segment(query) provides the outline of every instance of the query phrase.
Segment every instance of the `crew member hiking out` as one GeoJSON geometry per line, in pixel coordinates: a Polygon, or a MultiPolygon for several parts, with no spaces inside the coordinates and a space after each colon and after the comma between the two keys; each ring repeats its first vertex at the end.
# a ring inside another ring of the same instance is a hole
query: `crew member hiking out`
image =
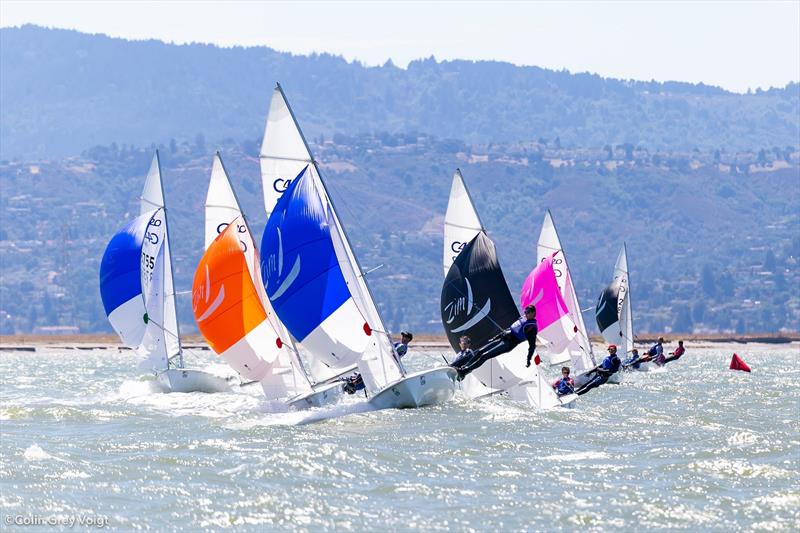
{"type": "Polygon", "coordinates": [[[682,340],[678,340],[678,347],[674,351],[670,353],[670,357],[664,358],[664,364],[678,359],[685,353],[685,349],[683,343],[685,342],[682,340]]]}
{"type": "MultiPolygon", "coordinates": [[[[348,394],[354,394],[358,391],[365,390],[365,384],[362,375],[356,371],[355,373],[348,377],[339,378],[343,383],[342,390],[348,394]]],[[[395,342],[393,345],[399,359],[407,354],[408,344],[413,340],[413,333],[406,331],[401,331],[401,342],[395,342]]]]}
{"type": "Polygon", "coordinates": [[[659,336],[657,343],[653,345],[647,353],[656,365],[663,366],[664,362],[663,347],[664,338],[659,336]]]}
{"type": "Polygon", "coordinates": [[[406,331],[401,331],[401,342],[394,343],[394,347],[396,352],[400,358],[404,357],[407,353],[408,348],[408,344],[413,340],[413,333],[406,331]]]}
{"type": "Polygon", "coordinates": [[[527,366],[530,366],[536,346],[536,338],[538,331],[536,320],[536,309],[534,305],[527,305],[523,315],[507,329],[491,339],[483,346],[474,352],[473,356],[459,365],[452,365],[458,372],[459,380],[482,365],[490,359],[509,352],[524,341],[528,340],[527,366]]]}
{"type": "Polygon", "coordinates": [[[460,337],[459,342],[460,351],[457,353],[456,357],[450,365],[454,367],[459,367],[470,360],[474,357],[474,353],[471,347],[471,340],[469,336],[465,335],[460,337]]]}
{"type": "Polygon", "coordinates": [[[574,392],[579,395],[583,395],[590,390],[606,383],[611,376],[619,370],[621,366],[621,362],[617,354],[617,346],[612,344],[608,346],[609,355],[602,361],[602,363],[587,373],[595,372],[595,375],[589,380],[574,392]]]}

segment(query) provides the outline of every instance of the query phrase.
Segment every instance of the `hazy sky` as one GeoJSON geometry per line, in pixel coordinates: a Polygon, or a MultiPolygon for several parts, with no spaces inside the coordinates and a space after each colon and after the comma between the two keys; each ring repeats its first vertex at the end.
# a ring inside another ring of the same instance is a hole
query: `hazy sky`
{"type": "Polygon", "coordinates": [[[397,66],[405,67],[410,60],[433,55],[438,59],[492,59],[575,72],[588,71],[611,77],[702,82],[741,92],[750,88],[780,86],[800,79],[800,0],[777,2],[536,2],[324,2],[112,2],[48,2],[4,0],[0,4],[0,26],[13,26],[29,23],[137,39],[154,38],[178,43],[205,42],[223,45],[263,45],[293,53],[330,52],[371,65],[382,64],[390,57],[397,66]]]}

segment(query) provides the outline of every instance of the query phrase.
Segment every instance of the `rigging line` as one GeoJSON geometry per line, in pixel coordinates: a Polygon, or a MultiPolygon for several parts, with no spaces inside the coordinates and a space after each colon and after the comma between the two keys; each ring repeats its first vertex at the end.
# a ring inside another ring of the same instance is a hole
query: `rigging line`
{"type": "MultiPolygon", "coordinates": [[[[190,349],[181,346],[180,351],[176,354],[173,355],[168,358],[168,361],[172,361],[175,357],[179,357],[183,353],[187,353],[199,359],[202,357],[190,349]]],[[[157,322],[148,316],[148,322],[151,322],[157,326],[160,330],[166,334],[170,335],[176,339],[180,341],[180,337],[171,331],[167,329],[161,324],[157,322]]]]}
{"type": "MultiPolygon", "coordinates": [[[[450,222],[445,222],[445,226],[455,227],[456,228],[469,230],[481,232],[482,231],[486,232],[486,230],[485,229],[481,227],[476,229],[476,228],[470,226],[466,226],[450,222]]],[[[488,231],[487,234],[488,236],[488,231]]]]}

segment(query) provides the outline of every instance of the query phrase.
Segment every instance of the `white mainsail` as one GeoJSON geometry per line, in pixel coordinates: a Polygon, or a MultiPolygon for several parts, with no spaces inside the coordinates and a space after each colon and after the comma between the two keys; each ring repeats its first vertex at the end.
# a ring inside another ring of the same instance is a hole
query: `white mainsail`
{"type": "MultiPolygon", "coordinates": [[[[335,252],[354,304],[366,323],[365,328],[370,328],[369,337],[357,363],[368,391],[375,393],[404,376],[405,372],[393,347],[390,336],[376,307],[371,293],[320,173],[320,169],[313,157],[281,88],[278,84],[273,93],[260,157],[265,206],[265,211],[270,214],[279,198],[291,181],[307,167],[307,178],[311,179],[326,212],[335,252]]],[[[326,365],[328,375],[334,376],[346,371],[350,363],[338,367],[332,366],[330,362],[326,365]]],[[[341,316],[331,317],[328,321],[342,320],[349,323],[352,317],[343,315],[349,304],[345,304],[339,309],[341,316]]],[[[312,373],[317,378],[317,371],[325,371],[314,356],[313,349],[311,353],[312,373]]],[[[338,345],[337,339],[332,337],[324,341],[329,346],[338,345]]],[[[347,330],[347,325],[343,322],[342,331],[347,330]]]]}
{"type": "Polygon", "coordinates": [[[443,261],[444,275],[447,276],[450,266],[463,247],[473,239],[484,228],[462,176],[460,169],[456,169],[453,177],[444,224],[444,248],[443,261]]]}
{"type": "Polygon", "coordinates": [[[553,266],[557,282],[571,317],[578,329],[573,340],[565,350],[559,353],[547,353],[547,358],[550,364],[559,364],[569,360],[575,373],[581,373],[595,366],[592,348],[583,318],[580,305],[575,291],[567,259],[561,243],[551,214],[549,209],[545,215],[537,246],[537,261],[541,262],[548,257],[553,257],[553,266]],[[554,256],[554,252],[561,252],[554,256]]]}
{"type": "Polygon", "coordinates": [[[236,224],[236,231],[242,247],[249,274],[258,295],[259,299],[267,314],[267,321],[274,333],[273,335],[251,335],[252,339],[247,343],[252,349],[253,366],[260,364],[260,356],[275,352],[273,337],[280,338],[282,346],[278,351],[274,361],[270,363],[270,369],[259,381],[268,399],[280,399],[306,393],[311,391],[311,384],[296,353],[292,339],[278,319],[272,308],[264,290],[260,270],[260,264],[256,246],[251,232],[241,208],[220,155],[218,151],[214,157],[205,207],[205,249],[231,224],[236,224]]]}
{"type": "Polygon", "coordinates": [[[615,267],[614,277],[620,276],[620,293],[618,305],[619,309],[620,331],[622,332],[623,340],[622,346],[625,347],[625,355],[628,356],[634,348],[634,339],[632,317],[632,306],[630,286],[630,276],[628,268],[627,255],[627,248],[624,242],[615,267]]]}
{"type": "Polygon", "coordinates": [[[158,151],[156,151],[146,179],[140,203],[140,213],[143,214],[147,212],[159,209],[163,209],[163,262],[164,266],[162,300],[163,298],[163,321],[160,325],[164,331],[164,341],[168,358],[178,357],[178,368],[184,367],[179,325],[178,323],[174,285],[174,274],[172,264],[168,220],[165,204],[159,156],[158,151]]]}

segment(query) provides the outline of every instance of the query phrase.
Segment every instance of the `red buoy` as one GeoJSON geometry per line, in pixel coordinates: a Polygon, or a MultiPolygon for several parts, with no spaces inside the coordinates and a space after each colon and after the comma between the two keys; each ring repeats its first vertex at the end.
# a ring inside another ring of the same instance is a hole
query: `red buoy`
{"type": "Polygon", "coordinates": [[[728,367],[732,370],[737,370],[747,372],[751,372],[750,367],[735,353],[734,353],[731,360],[730,367],[728,367]]]}

